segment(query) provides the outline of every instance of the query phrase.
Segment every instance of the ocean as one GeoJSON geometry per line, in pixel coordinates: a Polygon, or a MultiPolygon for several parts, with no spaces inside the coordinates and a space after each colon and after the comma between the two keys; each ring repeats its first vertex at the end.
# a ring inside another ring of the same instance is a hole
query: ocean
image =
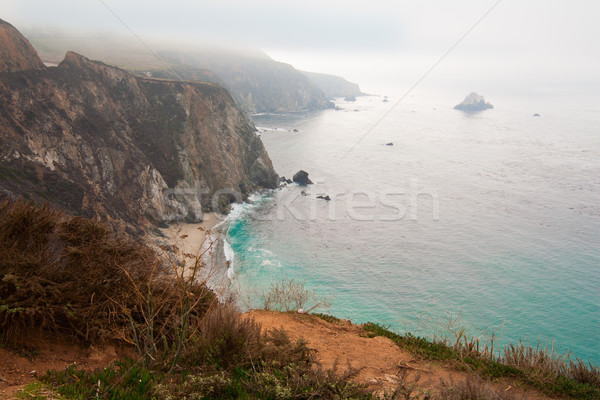
{"type": "Polygon", "coordinates": [[[594,106],[579,108],[540,102],[535,108],[511,102],[509,97],[490,99],[495,109],[469,115],[451,108],[463,98],[450,102],[446,98],[417,92],[395,105],[401,97],[364,96],[353,102],[336,99],[337,110],[289,114],[261,114],[253,118],[277,172],[289,178],[300,169],[306,170],[314,184],[303,188],[295,184],[252,196],[252,204],[236,205],[228,221],[225,246],[232,263],[230,274],[233,287],[251,300],[272,281],[285,277],[305,280],[308,287],[333,300],[330,308],[321,310],[356,323],[377,322],[402,332],[431,337],[450,336],[464,325],[472,337],[494,338],[496,347],[521,340],[536,346],[538,341],[600,364],[600,109],[594,106]],[[330,195],[331,201],[316,198],[320,195],[330,195]]]}

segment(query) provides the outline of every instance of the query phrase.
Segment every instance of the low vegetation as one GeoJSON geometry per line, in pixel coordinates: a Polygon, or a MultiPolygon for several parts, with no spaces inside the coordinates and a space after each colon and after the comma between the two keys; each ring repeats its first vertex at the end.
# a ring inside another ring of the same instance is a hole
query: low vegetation
{"type": "MultiPolygon", "coordinates": [[[[303,340],[292,341],[282,329],[263,332],[255,321],[238,313],[233,305],[220,302],[206,284],[214,267],[206,264],[203,255],[211,250],[210,243],[201,254],[160,257],[146,245],[115,234],[107,227],[93,220],[65,216],[49,207],[5,200],[0,203],[0,320],[0,343],[18,347],[25,345],[31,332],[67,337],[84,344],[114,342],[126,343],[139,354],[135,359],[123,359],[96,371],[83,370],[72,365],[61,371],[50,371],[22,391],[21,398],[112,399],[371,399],[507,399],[508,394],[494,390],[488,379],[510,377],[552,395],[564,395],[580,399],[600,399],[600,374],[597,366],[557,354],[545,348],[532,348],[520,343],[506,348],[502,356],[493,356],[493,350],[461,334],[454,343],[428,340],[410,335],[400,335],[376,324],[365,324],[364,329],[369,336],[384,336],[421,357],[432,360],[450,361],[460,368],[471,371],[465,382],[442,382],[432,390],[424,390],[418,377],[401,374],[395,388],[375,395],[352,380],[360,371],[350,367],[324,370],[316,360],[315,353],[303,340]]],[[[327,303],[301,283],[282,279],[264,293],[265,308],[292,311],[305,307],[314,308],[327,303]]],[[[321,318],[333,323],[341,323],[337,318],[318,313],[321,318]]]]}
{"type": "Polygon", "coordinates": [[[277,280],[270,281],[268,287],[259,296],[262,308],[266,310],[287,312],[294,311],[309,312],[318,308],[326,308],[331,306],[331,299],[325,296],[319,295],[315,290],[307,289],[305,281],[283,276],[277,280]]]}
{"type": "Polygon", "coordinates": [[[18,345],[27,341],[32,332],[42,331],[46,334],[69,336],[87,344],[119,339],[132,343],[146,341],[145,345],[152,347],[154,339],[146,336],[171,337],[176,333],[171,327],[181,325],[186,315],[182,315],[181,304],[194,297],[194,306],[186,311],[200,317],[215,301],[214,295],[204,285],[189,280],[173,285],[171,271],[167,264],[162,263],[148,246],[128,238],[116,235],[106,226],[95,221],[79,217],[66,217],[47,206],[38,207],[18,201],[14,202],[7,200],[0,203],[0,328],[3,343],[18,345]],[[151,333],[147,328],[151,323],[151,333]],[[181,290],[184,284],[187,291],[181,290]]]}
{"type": "MultiPolygon", "coordinates": [[[[72,337],[75,341],[86,344],[116,341],[128,344],[139,353],[137,358],[120,360],[101,370],[87,371],[72,365],[62,371],[51,371],[23,391],[25,398],[114,399],[170,399],[175,398],[204,399],[251,398],[294,399],[365,397],[364,388],[350,381],[356,371],[323,370],[316,362],[314,352],[301,340],[292,342],[282,329],[262,333],[259,325],[237,312],[232,305],[220,303],[206,285],[213,267],[205,263],[203,254],[182,254],[162,258],[146,245],[116,234],[103,224],[85,218],[65,216],[47,206],[39,207],[19,201],[4,200],[0,204],[0,315],[1,342],[13,346],[24,346],[33,330],[40,334],[72,337]]],[[[210,252],[210,243],[204,252],[210,252]]]]}
{"type": "MultiPolygon", "coordinates": [[[[600,398],[600,369],[591,363],[585,363],[578,359],[571,361],[568,355],[559,355],[553,349],[529,346],[522,343],[507,346],[499,356],[495,356],[488,346],[480,347],[476,339],[468,339],[463,336],[453,344],[443,341],[435,341],[409,334],[401,335],[387,328],[377,324],[368,323],[363,326],[369,336],[382,336],[390,339],[400,346],[423,358],[440,361],[450,361],[456,363],[457,367],[470,371],[477,371],[482,378],[514,378],[549,395],[566,395],[572,398],[593,400],[600,398]]],[[[470,391],[472,382],[463,388],[470,391]]],[[[472,397],[456,397],[468,399],[472,397]]]]}

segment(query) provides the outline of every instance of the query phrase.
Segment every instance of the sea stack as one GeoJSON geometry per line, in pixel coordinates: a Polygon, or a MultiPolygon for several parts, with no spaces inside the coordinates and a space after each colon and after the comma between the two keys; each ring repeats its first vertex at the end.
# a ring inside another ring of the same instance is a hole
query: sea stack
{"type": "Polygon", "coordinates": [[[293,182],[294,182],[300,185],[305,186],[313,183],[308,177],[308,173],[303,170],[299,170],[293,177],[293,182]]]}
{"type": "Polygon", "coordinates": [[[483,111],[488,109],[492,109],[493,105],[485,102],[484,97],[472,91],[462,102],[454,107],[455,109],[470,113],[483,111]]]}

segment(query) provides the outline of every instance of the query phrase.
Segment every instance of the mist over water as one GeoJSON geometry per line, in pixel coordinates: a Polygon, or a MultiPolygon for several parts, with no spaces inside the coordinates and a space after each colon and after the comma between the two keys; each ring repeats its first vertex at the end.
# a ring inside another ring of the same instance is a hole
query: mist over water
{"type": "Polygon", "coordinates": [[[557,105],[542,98],[526,107],[514,100],[485,96],[497,108],[471,116],[452,109],[467,93],[449,103],[450,94],[416,91],[402,102],[348,154],[350,150],[399,98],[391,94],[387,104],[379,96],[361,97],[355,102],[336,101],[341,110],[284,115],[260,115],[253,117],[278,173],[289,178],[300,169],[308,171],[315,184],[302,188],[294,184],[259,198],[253,205],[244,206],[237,219],[230,223],[227,239],[235,253],[234,284],[243,291],[258,290],[283,275],[307,279],[307,285],[334,298],[330,313],[357,322],[376,321],[422,335],[439,335],[450,318],[461,316],[461,323],[472,328],[471,335],[495,331],[497,345],[523,339],[532,342],[554,340],[560,350],[570,349],[578,356],[600,362],[600,350],[597,340],[600,329],[600,202],[600,111],[594,107],[557,105]],[[314,198],[323,193],[332,196],[332,202],[314,198]]]}

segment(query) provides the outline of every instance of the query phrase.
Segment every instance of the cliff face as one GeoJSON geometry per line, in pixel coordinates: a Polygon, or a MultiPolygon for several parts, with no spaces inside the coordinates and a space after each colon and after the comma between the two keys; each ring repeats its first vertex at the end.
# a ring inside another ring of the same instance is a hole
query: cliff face
{"type": "Polygon", "coordinates": [[[364,93],[360,90],[359,85],[348,81],[341,77],[332,75],[310,72],[300,71],[312,81],[328,98],[343,97],[351,97],[364,95],[364,93]]]}
{"type": "MultiPolygon", "coordinates": [[[[74,50],[91,58],[115,65],[144,77],[148,73],[155,77],[175,80],[206,81],[223,85],[231,94],[240,108],[247,113],[268,112],[294,112],[308,110],[317,110],[335,107],[328,99],[338,94],[324,94],[322,88],[290,65],[275,61],[259,50],[222,48],[199,44],[195,45],[193,50],[172,50],[181,48],[181,43],[173,43],[166,48],[164,43],[152,44],[155,49],[165,49],[158,52],[160,59],[148,53],[147,49],[136,40],[128,40],[123,38],[97,37],[92,41],[69,37],[47,36],[40,31],[30,40],[38,48],[44,60],[56,63],[60,62],[67,49],[74,50]]],[[[360,95],[353,91],[350,95],[360,95]]]]}
{"type": "Polygon", "coordinates": [[[14,71],[44,68],[44,64],[27,39],[16,29],[8,23],[0,19],[0,71],[14,71]]]}
{"type": "Polygon", "coordinates": [[[241,200],[254,189],[276,187],[278,179],[261,141],[249,126],[225,89],[211,83],[189,83],[141,78],[73,53],[68,53],[59,67],[15,72],[0,72],[0,178],[0,193],[9,196],[20,196],[66,208],[69,212],[86,216],[100,216],[110,221],[120,220],[136,228],[182,218],[194,221],[201,220],[201,211],[224,206],[234,199],[241,200]],[[225,194],[217,198],[214,194],[224,190],[225,194]]]}
{"type": "Polygon", "coordinates": [[[224,83],[225,87],[231,92],[240,106],[249,113],[268,112],[292,112],[333,108],[333,104],[328,99],[326,95],[304,75],[290,65],[274,61],[265,56],[261,58],[235,54],[210,52],[191,53],[165,52],[164,56],[172,62],[213,71],[224,83]]]}

